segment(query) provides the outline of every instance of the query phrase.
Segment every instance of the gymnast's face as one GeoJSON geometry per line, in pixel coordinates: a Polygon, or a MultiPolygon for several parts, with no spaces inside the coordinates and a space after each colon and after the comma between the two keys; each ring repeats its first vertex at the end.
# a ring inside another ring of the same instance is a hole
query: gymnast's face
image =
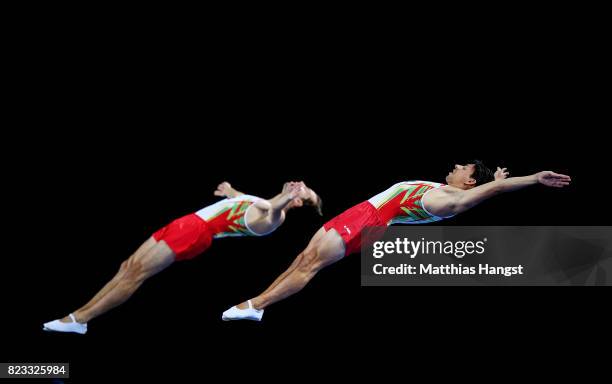
{"type": "Polygon", "coordinates": [[[464,165],[456,164],[453,169],[446,177],[446,184],[457,187],[463,189],[468,189],[472,187],[476,184],[476,180],[471,177],[474,172],[475,168],[475,164],[470,164],[464,165]]]}
{"type": "Polygon", "coordinates": [[[305,182],[299,181],[301,182],[293,182],[285,183],[283,190],[285,193],[289,188],[294,187],[298,187],[299,191],[296,198],[294,200],[292,206],[295,207],[299,207],[304,205],[304,203],[308,203],[317,199],[317,195],[313,190],[306,186],[305,182]]]}
{"type": "Polygon", "coordinates": [[[301,188],[300,189],[297,196],[289,205],[290,208],[302,207],[303,205],[318,206],[320,199],[318,195],[310,188],[303,182],[299,182],[292,182],[286,183],[283,187],[283,192],[285,192],[291,187],[297,186],[301,188]]]}

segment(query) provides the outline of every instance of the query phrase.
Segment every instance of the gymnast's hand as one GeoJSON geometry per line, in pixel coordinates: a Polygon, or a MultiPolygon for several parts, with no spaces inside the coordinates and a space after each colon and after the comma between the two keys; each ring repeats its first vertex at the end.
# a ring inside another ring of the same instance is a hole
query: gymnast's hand
{"type": "Polygon", "coordinates": [[[285,187],[283,192],[286,193],[289,199],[292,200],[298,197],[300,193],[300,192],[304,190],[305,186],[303,182],[289,182],[291,183],[287,183],[286,187],[285,187]]]}
{"type": "Polygon", "coordinates": [[[507,168],[503,168],[497,167],[497,170],[494,175],[494,179],[497,180],[501,180],[505,179],[509,176],[509,172],[507,172],[507,168]]]}
{"type": "Polygon", "coordinates": [[[232,188],[230,183],[228,182],[222,182],[222,183],[218,185],[217,189],[214,193],[215,196],[226,197],[230,197],[231,193],[232,195],[233,188],[232,188]]]}
{"type": "Polygon", "coordinates": [[[537,179],[540,184],[550,187],[561,188],[569,185],[571,181],[571,177],[569,176],[549,171],[544,171],[536,174],[537,179]]]}

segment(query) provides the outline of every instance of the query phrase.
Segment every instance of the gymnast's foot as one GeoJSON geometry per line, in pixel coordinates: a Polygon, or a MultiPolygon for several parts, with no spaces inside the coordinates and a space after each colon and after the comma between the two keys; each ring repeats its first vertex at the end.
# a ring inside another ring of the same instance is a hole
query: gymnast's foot
{"type": "Polygon", "coordinates": [[[246,320],[261,321],[264,312],[263,308],[262,310],[255,309],[252,304],[251,300],[248,300],[247,302],[231,308],[224,312],[222,316],[222,320],[226,321],[235,320],[246,320]]]}
{"type": "Polygon", "coordinates": [[[59,319],[49,322],[48,322],[43,325],[43,330],[51,332],[58,332],[71,333],[86,334],[87,330],[87,323],[79,323],[73,314],[71,314],[63,319],[59,319]]]}

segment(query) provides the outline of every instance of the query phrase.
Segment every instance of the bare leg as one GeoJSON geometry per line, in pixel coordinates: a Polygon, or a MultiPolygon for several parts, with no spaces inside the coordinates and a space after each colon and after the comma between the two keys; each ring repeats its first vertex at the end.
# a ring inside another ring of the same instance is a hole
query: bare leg
{"type": "Polygon", "coordinates": [[[287,275],[291,273],[300,263],[305,253],[309,252],[316,247],[325,234],[326,232],[324,228],[321,228],[313,237],[310,242],[305,251],[299,254],[294,260],[288,269],[284,272],[268,287],[266,291],[261,294],[266,294],[275,287],[283,280],[285,279],[287,275]]]}
{"type": "Polygon", "coordinates": [[[127,260],[124,270],[117,279],[116,283],[108,288],[107,292],[100,296],[98,300],[91,305],[82,307],[74,313],[78,322],[85,323],[97,317],[111,309],[127,301],[132,295],[142,284],[147,279],[163,270],[173,263],[176,257],[173,252],[166,244],[163,239],[145,252],[135,254],[127,260]]]}
{"type": "MultiPolygon", "coordinates": [[[[107,283],[91,300],[78,310],[74,312],[80,312],[84,311],[92,306],[97,302],[113,288],[121,279],[125,273],[128,262],[126,259],[121,265],[119,270],[112,280],[107,283]]],[[[132,256],[133,257],[141,257],[144,253],[148,252],[151,248],[157,244],[157,240],[150,238],[144,242],[132,256]]],[[[72,321],[68,316],[61,320],[64,322],[70,322],[72,321]]]]}
{"type": "MultiPolygon", "coordinates": [[[[272,304],[290,296],[298,292],[323,268],[339,260],[344,256],[345,248],[344,242],[338,233],[333,229],[323,235],[320,239],[311,249],[306,249],[298,258],[299,260],[296,266],[286,272],[284,278],[276,282],[263,293],[251,300],[254,308],[259,309],[263,309],[272,304]]],[[[239,305],[238,308],[243,309],[249,307],[246,302],[239,305]]]]}

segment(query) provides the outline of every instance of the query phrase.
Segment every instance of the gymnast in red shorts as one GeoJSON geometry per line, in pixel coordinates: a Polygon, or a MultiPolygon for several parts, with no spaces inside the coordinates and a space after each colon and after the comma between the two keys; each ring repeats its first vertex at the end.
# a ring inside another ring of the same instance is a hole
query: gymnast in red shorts
{"type": "Polygon", "coordinates": [[[263,236],[269,234],[282,225],[289,210],[306,205],[314,206],[321,214],[321,200],[317,194],[302,182],[285,183],[280,194],[268,200],[244,194],[233,189],[229,183],[225,182],[218,186],[215,195],[226,198],[197,212],[178,219],[153,234],[133,255],[123,262],[116,276],[108,283],[85,305],[64,318],[45,323],[42,329],[50,331],[86,334],[88,322],[124,302],[141,286],[144,281],[163,270],[175,262],[194,258],[208,249],[214,239],[226,237],[253,236],[263,236]]]}
{"type": "Polygon", "coordinates": [[[312,238],[305,250],[299,254],[288,270],[281,275],[260,295],[225,311],[222,316],[223,320],[248,320],[261,321],[265,308],[300,291],[320,270],[350,254],[359,252],[362,245],[361,233],[367,227],[385,228],[394,224],[423,224],[442,220],[463,212],[496,195],[538,184],[553,187],[563,187],[569,185],[571,178],[567,176],[548,171],[541,172],[530,176],[507,178],[508,174],[505,169],[498,168],[495,174],[481,162],[476,161],[466,165],[455,165],[454,169],[446,176],[446,184],[424,181],[409,181],[397,183],[385,191],[344,212],[324,225],[312,238]]]}

